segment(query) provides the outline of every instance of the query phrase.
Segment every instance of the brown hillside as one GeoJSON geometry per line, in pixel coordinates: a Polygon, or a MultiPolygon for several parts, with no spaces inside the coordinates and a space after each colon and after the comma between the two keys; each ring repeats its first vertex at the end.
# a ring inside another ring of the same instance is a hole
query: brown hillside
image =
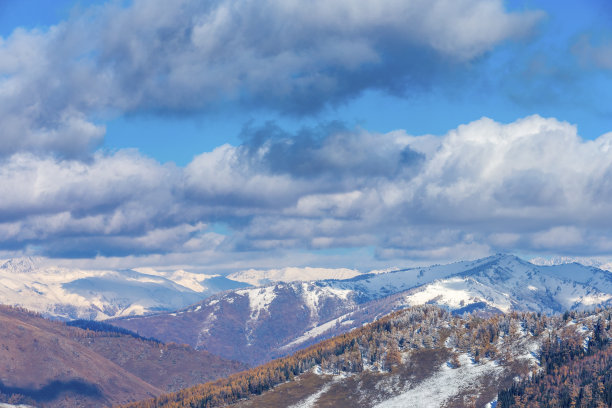
{"type": "Polygon", "coordinates": [[[150,397],[224,376],[244,368],[242,365],[179,345],[165,345],[150,341],[144,341],[128,335],[79,329],[44,319],[38,315],[10,307],[0,306],[0,397],[0,401],[24,402],[47,407],[97,407],[118,404],[150,397]]]}

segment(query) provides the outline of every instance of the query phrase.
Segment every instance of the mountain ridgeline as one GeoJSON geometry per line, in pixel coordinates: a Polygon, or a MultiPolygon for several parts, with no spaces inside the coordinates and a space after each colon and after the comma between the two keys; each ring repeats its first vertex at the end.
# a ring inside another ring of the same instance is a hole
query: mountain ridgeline
{"type": "Polygon", "coordinates": [[[172,311],[189,305],[219,292],[249,286],[242,282],[237,282],[220,276],[196,274],[180,270],[171,272],[125,270],[83,270],[79,269],[47,266],[37,258],[15,258],[0,263],[0,300],[2,304],[23,307],[54,319],[69,320],[81,319],[102,320],[112,317],[138,315],[155,312],[172,311]]]}
{"type": "Polygon", "coordinates": [[[610,272],[577,264],[550,266],[537,266],[510,255],[498,255],[478,260],[377,274],[367,274],[344,280],[278,283],[256,288],[246,288],[220,293],[196,304],[176,312],[109,320],[109,323],[137,332],[141,335],[190,345],[222,357],[241,361],[253,365],[286,355],[319,341],[361,326],[389,313],[406,307],[424,304],[434,304],[456,313],[477,312],[482,314],[518,311],[533,311],[547,314],[562,313],[567,310],[585,310],[612,305],[612,276],[610,272]]]}

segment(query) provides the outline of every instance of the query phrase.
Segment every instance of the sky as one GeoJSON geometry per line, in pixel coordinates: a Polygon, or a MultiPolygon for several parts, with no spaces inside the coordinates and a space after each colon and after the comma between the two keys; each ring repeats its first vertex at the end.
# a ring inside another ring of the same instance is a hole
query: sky
{"type": "Polygon", "coordinates": [[[506,252],[528,257],[563,256],[612,260],[612,6],[605,0],[579,2],[538,0],[338,0],[92,1],[0,0],[0,257],[39,256],[54,264],[109,268],[156,267],[223,273],[252,268],[313,267],[371,269],[448,262],[506,252]]]}

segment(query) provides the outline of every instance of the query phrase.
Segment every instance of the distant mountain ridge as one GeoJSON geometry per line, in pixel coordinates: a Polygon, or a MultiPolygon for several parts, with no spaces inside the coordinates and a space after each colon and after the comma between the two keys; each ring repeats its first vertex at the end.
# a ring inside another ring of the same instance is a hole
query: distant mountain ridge
{"type": "Polygon", "coordinates": [[[349,279],[361,275],[359,271],[353,269],[341,268],[321,268],[305,267],[301,268],[293,267],[287,267],[281,269],[259,270],[251,269],[233,273],[226,276],[230,279],[250,284],[254,286],[263,286],[278,282],[285,282],[308,281],[334,279],[335,280],[349,279]]]}
{"type": "Polygon", "coordinates": [[[46,316],[67,320],[74,319],[88,319],[101,320],[117,316],[136,315],[154,312],[175,310],[186,306],[219,292],[249,286],[248,284],[234,281],[218,275],[204,275],[181,271],[175,271],[166,273],[149,270],[142,272],[134,270],[83,270],[71,268],[49,267],[42,266],[36,259],[27,257],[6,260],[0,264],[0,304],[19,306],[41,313],[46,316]]]}
{"type": "Polygon", "coordinates": [[[537,266],[511,255],[500,254],[478,260],[374,274],[363,274],[350,279],[306,282],[278,283],[256,288],[247,288],[221,293],[177,312],[113,320],[110,323],[138,332],[142,335],[191,345],[223,357],[253,364],[264,362],[372,321],[392,311],[415,305],[435,304],[457,313],[478,310],[483,312],[534,311],[548,314],[561,313],[567,310],[583,310],[612,305],[612,276],[610,272],[577,264],[550,266],[537,266]]]}

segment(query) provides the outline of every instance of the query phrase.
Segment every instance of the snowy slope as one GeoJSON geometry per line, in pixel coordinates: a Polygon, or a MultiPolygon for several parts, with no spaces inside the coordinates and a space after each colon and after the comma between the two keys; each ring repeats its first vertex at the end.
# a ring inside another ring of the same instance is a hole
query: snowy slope
{"type": "Polygon", "coordinates": [[[15,306],[20,306],[44,314],[42,315],[64,319],[86,318],[99,320],[117,316],[138,315],[156,311],[169,311],[181,308],[221,291],[246,286],[219,276],[199,275],[183,271],[176,271],[164,273],[151,270],[147,273],[131,270],[85,270],[42,266],[36,259],[28,258],[9,259],[0,265],[0,303],[15,306]]]}
{"type": "Polygon", "coordinates": [[[574,263],[550,266],[537,266],[510,255],[499,255],[488,258],[471,268],[452,277],[440,279],[411,291],[404,296],[405,305],[414,305],[428,303],[434,303],[454,310],[467,309],[472,305],[506,312],[513,310],[536,311],[546,313],[561,313],[567,310],[583,310],[601,306],[612,305],[612,273],[603,270],[574,263]]]}
{"type": "Polygon", "coordinates": [[[200,303],[175,313],[163,313],[148,317],[119,320],[113,323],[148,336],[180,343],[186,343],[224,357],[251,363],[262,362],[360,326],[392,311],[414,305],[432,303],[460,313],[475,310],[486,312],[505,312],[513,310],[528,310],[546,313],[561,313],[566,310],[581,310],[612,304],[612,276],[610,272],[577,264],[550,266],[537,266],[510,255],[496,255],[484,259],[383,273],[359,275],[350,279],[303,282],[278,283],[256,288],[247,288],[216,295],[200,303]]]}

